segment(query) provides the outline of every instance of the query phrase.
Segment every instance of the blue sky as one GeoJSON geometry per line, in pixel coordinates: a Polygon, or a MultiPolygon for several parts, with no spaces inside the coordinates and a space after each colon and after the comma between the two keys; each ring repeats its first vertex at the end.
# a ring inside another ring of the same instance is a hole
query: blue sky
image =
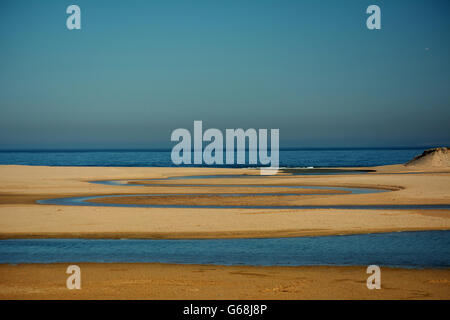
{"type": "Polygon", "coordinates": [[[204,128],[279,128],[281,147],[364,147],[450,145],[450,36],[449,1],[402,0],[380,1],[349,0],[295,1],[274,0],[160,1],[40,1],[2,0],[0,6],[0,149],[47,148],[148,148],[171,147],[170,136],[172,130],[181,127],[192,130],[193,120],[203,120],[204,128]],[[372,4],[380,5],[382,14],[382,30],[371,31],[366,28],[366,8],[372,4]],[[66,27],[66,8],[71,4],[80,5],[82,17],[82,30],[69,31],[66,27]]]}

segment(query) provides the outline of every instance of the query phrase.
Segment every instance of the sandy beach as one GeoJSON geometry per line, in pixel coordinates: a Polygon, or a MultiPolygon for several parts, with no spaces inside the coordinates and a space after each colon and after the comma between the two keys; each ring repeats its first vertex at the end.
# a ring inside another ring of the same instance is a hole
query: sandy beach
{"type": "Polygon", "coordinates": [[[237,266],[189,265],[155,264],[131,264],[117,263],[109,264],[81,263],[82,277],[81,290],[67,290],[66,285],[66,272],[67,264],[54,264],[40,265],[34,264],[13,266],[9,265],[0,265],[0,299],[190,299],[359,299],[448,299],[450,291],[450,270],[428,269],[423,270],[382,268],[382,288],[378,290],[368,290],[366,286],[366,267],[259,267],[237,266]]]}
{"type": "MultiPolygon", "coordinates": [[[[37,200],[65,197],[82,196],[150,194],[165,194],[157,197],[123,197],[94,200],[107,203],[212,204],[224,203],[222,199],[213,195],[205,198],[204,193],[248,193],[252,195],[226,200],[228,204],[307,205],[446,204],[450,204],[450,170],[414,168],[396,165],[365,169],[376,171],[362,174],[303,176],[279,175],[262,180],[259,176],[234,179],[219,178],[183,180],[182,184],[195,184],[196,186],[175,186],[180,180],[161,180],[155,186],[141,185],[139,181],[129,182],[131,186],[93,184],[88,181],[164,178],[175,176],[238,174],[255,174],[259,171],[247,169],[180,168],[129,168],[0,166],[0,238],[133,238],[166,239],[187,238],[191,239],[212,238],[255,238],[330,235],[416,230],[450,230],[448,210],[273,209],[162,208],[134,208],[46,205],[36,204],[37,200]],[[359,194],[337,191],[324,193],[313,186],[362,187],[389,190],[381,193],[359,194]],[[302,196],[266,196],[257,194],[267,192],[293,193],[292,189],[273,187],[282,185],[312,186],[312,189],[296,190],[302,196]],[[177,199],[166,196],[173,193],[191,194],[177,199]],[[213,184],[219,186],[205,187],[200,184],[213,184]],[[266,183],[267,187],[251,187],[266,183]],[[226,183],[236,187],[222,187],[226,183]]],[[[446,269],[408,269],[382,268],[382,290],[368,290],[365,282],[367,278],[365,267],[271,267],[152,264],[132,263],[81,263],[83,281],[82,290],[67,290],[65,286],[67,264],[0,265],[0,299],[448,299],[450,295],[450,271],[446,269]]]]}

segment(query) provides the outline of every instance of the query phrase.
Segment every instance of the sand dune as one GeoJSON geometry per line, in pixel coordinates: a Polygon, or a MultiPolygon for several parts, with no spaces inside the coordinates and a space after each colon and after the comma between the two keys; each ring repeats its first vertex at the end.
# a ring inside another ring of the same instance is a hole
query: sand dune
{"type": "Polygon", "coordinates": [[[441,148],[437,148],[429,149],[425,151],[420,155],[411,160],[405,164],[406,167],[427,168],[431,168],[442,167],[446,168],[450,167],[450,149],[443,147],[441,148]]]}

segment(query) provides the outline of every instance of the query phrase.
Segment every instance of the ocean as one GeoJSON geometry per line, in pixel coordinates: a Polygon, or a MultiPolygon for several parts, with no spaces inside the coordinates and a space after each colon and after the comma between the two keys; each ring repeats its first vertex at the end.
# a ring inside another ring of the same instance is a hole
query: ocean
{"type": "MultiPolygon", "coordinates": [[[[32,151],[0,151],[0,165],[30,165],[53,166],[105,166],[128,167],[168,167],[175,166],[171,160],[171,150],[81,150],[59,151],[34,150],[32,151]]],[[[299,167],[360,167],[386,165],[404,163],[423,152],[427,148],[391,148],[389,149],[290,149],[280,150],[280,167],[294,168],[299,167]]],[[[251,165],[225,165],[222,167],[251,167],[251,165]]],[[[209,166],[207,165],[195,165],[199,166],[209,166]]]]}

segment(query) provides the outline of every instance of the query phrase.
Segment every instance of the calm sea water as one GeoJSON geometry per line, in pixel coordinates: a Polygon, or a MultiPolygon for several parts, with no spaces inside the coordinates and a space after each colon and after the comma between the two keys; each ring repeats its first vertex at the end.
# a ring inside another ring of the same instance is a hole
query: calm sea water
{"type": "Polygon", "coordinates": [[[56,239],[0,240],[0,263],[50,263],[65,262],[69,263],[84,262],[150,262],[192,264],[245,265],[282,265],[289,266],[312,265],[370,265],[391,266],[411,268],[450,268],[450,231],[426,231],[422,232],[403,232],[379,234],[263,239],[224,239],[202,240],[97,240],[75,239],[56,239]]]}
{"type": "MultiPolygon", "coordinates": [[[[53,166],[118,166],[122,167],[173,166],[171,159],[171,150],[145,151],[102,151],[97,151],[4,151],[0,151],[0,164],[40,165],[53,166]]],[[[345,167],[374,166],[403,163],[422,153],[426,149],[420,148],[415,149],[341,149],[335,150],[331,149],[325,150],[280,150],[280,167],[345,167]]],[[[233,165],[229,167],[249,167],[249,165],[233,165]]]]}

